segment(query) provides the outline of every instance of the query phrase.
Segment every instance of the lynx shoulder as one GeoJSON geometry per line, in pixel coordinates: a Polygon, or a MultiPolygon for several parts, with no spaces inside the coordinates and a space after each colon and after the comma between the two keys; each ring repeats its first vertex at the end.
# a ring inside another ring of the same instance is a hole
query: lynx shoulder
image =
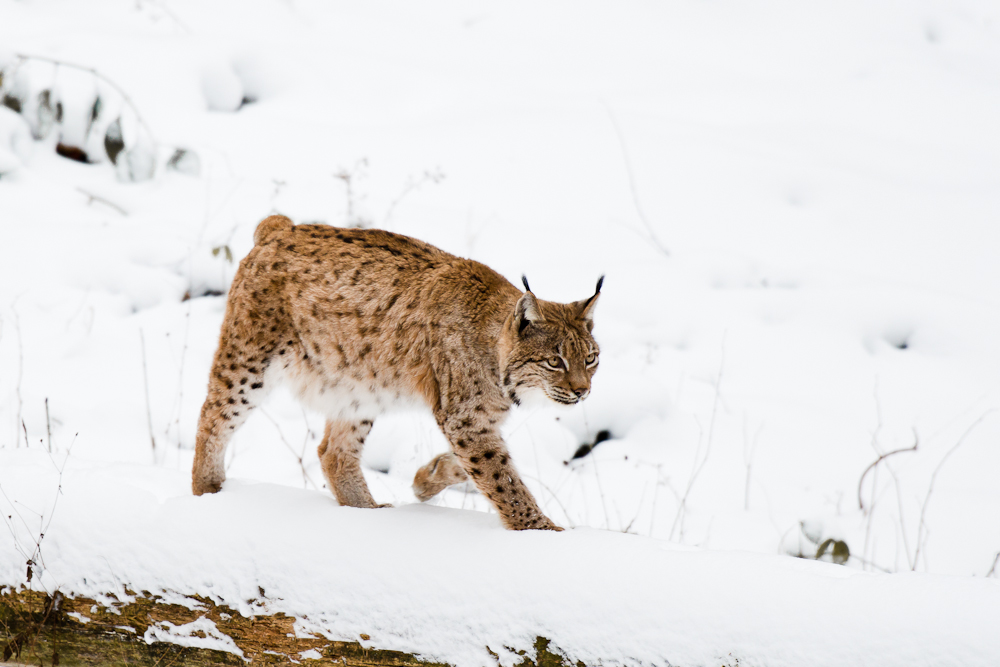
{"type": "Polygon", "coordinates": [[[533,390],[560,404],[573,404],[588,396],[600,349],[591,334],[601,281],[592,297],[568,305],[540,300],[528,289],[523,292],[482,263],[454,256],[416,239],[374,229],[343,229],[322,225],[294,225],[288,218],[273,215],[258,224],[254,247],[241,262],[229,292],[225,315],[198,426],[192,484],[195,495],[219,491],[225,478],[223,454],[231,437],[272,388],[283,382],[305,403],[328,418],[318,453],[328,484],[342,506],[376,507],[360,469],[360,452],[376,417],[394,408],[419,405],[429,408],[452,448],[417,472],[413,490],[423,501],[450,485],[470,478],[495,507],[507,528],[515,529],[558,529],[540,510],[513,465],[499,430],[511,406],[533,390]]]}

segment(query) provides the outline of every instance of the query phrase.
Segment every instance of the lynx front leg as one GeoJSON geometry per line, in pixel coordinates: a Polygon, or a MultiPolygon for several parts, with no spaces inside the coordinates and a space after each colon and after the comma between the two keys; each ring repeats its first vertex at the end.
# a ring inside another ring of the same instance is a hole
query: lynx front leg
{"type": "Polygon", "coordinates": [[[360,467],[360,456],[365,440],[373,425],[371,419],[360,421],[327,421],[323,439],[318,448],[318,452],[324,474],[332,491],[341,506],[347,506],[363,508],[388,507],[392,505],[377,505],[372,497],[360,467]]]}
{"type": "Polygon", "coordinates": [[[505,526],[513,530],[540,529],[561,531],[539,508],[534,498],[522,481],[511,463],[509,454],[496,428],[491,425],[480,425],[469,419],[452,419],[444,422],[443,429],[453,448],[454,453],[462,467],[483,495],[489,499],[497,510],[505,526]]]}

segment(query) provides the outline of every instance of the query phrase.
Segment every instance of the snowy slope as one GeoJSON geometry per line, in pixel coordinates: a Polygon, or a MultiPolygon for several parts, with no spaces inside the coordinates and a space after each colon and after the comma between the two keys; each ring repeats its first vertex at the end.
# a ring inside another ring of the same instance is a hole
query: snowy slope
{"type": "MultiPolygon", "coordinates": [[[[582,528],[563,533],[505,532],[494,515],[415,505],[383,510],[341,508],[326,494],[261,483],[230,482],[219,495],[202,499],[189,496],[185,474],[126,465],[114,471],[70,465],[61,476],[63,496],[41,546],[46,569],[36,586],[99,598],[109,593],[128,603],[124,587],[172,597],[198,593],[249,615],[282,612],[296,617],[296,633],[362,641],[362,645],[413,652],[425,658],[463,666],[495,664],[491,650],[505,666],[522,660],[517,651],[531,651],[537,635],[552,639],[550,650],[592,665],[903,665],[992,665],[1000,649],[1000,582],[927,574],[867,574],[834,565],[771,555],[697,550],[643,537],[582,528]]],[[[44,454],[23,452],[8,459],[0,483],[30,506],[45,507],[61,477],[44,454]]],[[[0,546],[1,578],[10,582],[22,574],[19,559],[8,541],[0,546]]],[[[224,650],[232,643],[220,638],[213,645],[224,650]]],[[[169,627],[155,634],[170,639],[169,627]]]]}
{"type": "MultiPolygon", "coordinates": [[[[97,508],[122,489],[162,480],[168,490],[136,504],[151,516],[171,502],[245,519],[271,499],[306,540],[322,540],[307,518],[332,509],[315,453],[323,420],[279,392],[239,431],[228,453],[231,487],[220,498],[181,500],[193,453],[194,431],[234,264],[249,250],[256,221],[277,210],[301,222],[374,225],[405,233],[489,264],[515,282],[525,272],[541,298],[570,301],[588,295],[598,274],[608,274],[595,324],[603,360],[590,399],[572,411],[537,405],[516,412],[505,428],[515,462],[545,511],[560,525],[638,534],[659,543],[583,530],[550,544],[551,537],[494,536],[486,502],[468,488],[449,489],[431,504],[467,512],[410,508],[412,473],[447,446],[426,414],[380,418],[366,446],[366,476],[377,500],[401,507],[368,522],[456,525],[453,550],[539,539],[560,563],[570,546],[598,565],[632,542],[651,567],[628,572],[660,595],[681,584],[667,574],[687,556],[659,545],[701,547],[694,561],[788,573],[804,566],[745,553],[813,555],[827,538],[849,545],[848,569],[996,577],[1000,538],[1000,385],[1000,125],[1000,9],[987,0],[799,3],[782,0],[652,3],[248,2],[0,0],[2,92],[23,101],[21,114],[0,107],[0,463],[4,509],[48,516],[54,488],[42,449],[70,459],[76,505],[97,508]],[[117,120],[130,158],[112,166],[103,146],[117,120]],[[86,149],[92,165],[57,156],[59,142],[86,149]],[[573,452],[606,429],[612,437],[576,461],[573,452]]],[[[913,627],[909,595],[989,608],[990,586],[967,579],[850,577],[864,591],[900,586],[901,604],[869,607],[870,627],[913,627]]],[[[693,639],[748,647],[704,603],[691,603],[715,634],[693,639]]],[[[67,554],[45,561],[75,583],[92,563],[67,554]]],[[[94,551],[126,539],[102,518],[88,529],[94,551]]],[[[61,504],[46,540],[78,546],[61,504]]],[[[4,561],[4,584],[24,584],[24,563],[4,561]]],[[[944,651],[966,643],[928,630],[920,635],[944,651]]],[[[832,569],[801,570],[819,596],[832,569]]],[[[786,607],[788,622],[797,626],[806,593],[786,607]]],[[[263,564],[226,585],[273,575],[263,564]]],[[[160,521],[138,512],[134,526],[153,532],[160,521]]],[[[180,574],[170,587],[207,594],[180,574]]],[[[715,585],[700,575],[686,595],[715,585]]],[[[298,558],[321,561],[312,541],[298,558]]],[[[138,578],[157,574],[120,565],[138,578]]]]}

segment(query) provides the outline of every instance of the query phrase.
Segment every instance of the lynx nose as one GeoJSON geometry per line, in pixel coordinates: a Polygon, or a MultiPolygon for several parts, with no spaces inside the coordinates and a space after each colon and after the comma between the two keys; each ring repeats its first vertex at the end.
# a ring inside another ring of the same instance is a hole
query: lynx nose
{"type": "Polygon", "coordinates": [[[578,399],[579,398],[585,395],[588,391],[588,387],[575,387],[571,389],[578,399]]]}

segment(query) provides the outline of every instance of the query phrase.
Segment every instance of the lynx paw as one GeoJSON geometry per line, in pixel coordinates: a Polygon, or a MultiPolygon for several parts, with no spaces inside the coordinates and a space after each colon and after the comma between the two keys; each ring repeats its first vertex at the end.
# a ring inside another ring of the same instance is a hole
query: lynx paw
{"type": "Polygon", "coordinates": [[[222,484],[224,480],[212,479],[204,479],[194,478],[192,484],[193,494],[199,496],[208,493],[216,493],[221,490],[222,484]]]}
{"type": "Polygon", "coordinates": [[[531,529],[540,530],[547,530],[559,532],[565,529],[561,527],[546,519],[545,523],[537,526],[531,529]]]}
{"type": "Polygon", "coordinates": [[[417,471],[413,484],[413,490],[416,497],[422,502],[428,500],[449,486],[466,481],[468,477],[453,453],[445,453],[436,457],[417,471]]]}

